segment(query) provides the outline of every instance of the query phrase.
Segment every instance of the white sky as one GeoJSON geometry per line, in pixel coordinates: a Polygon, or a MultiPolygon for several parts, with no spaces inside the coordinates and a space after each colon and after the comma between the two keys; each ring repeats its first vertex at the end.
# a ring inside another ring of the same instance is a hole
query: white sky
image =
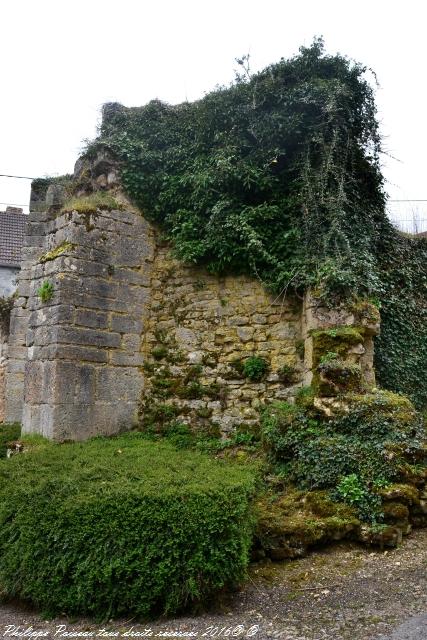
{"type": "MultiPolygon", "coordinates": [[[[139,106],[156,97],[172,103],[198,98],[218,84],[227,84],[234,76],[235,58],[250,51],[252,72],[295,53],[301,44],[309,45],[315,35],[324,35],[327,52],[345,54],[374,68],[381,86],[377,94],[385,148],[397,160],[385,159],[385,171],[390,197],[396,199],[427,199],[425,159],[427,148],[426,18],[427,4],[422,0],[298,0],[163,0],[158,2],[141,0],[54,0],[2,0],[0,7],[0,54],[3,91],[0,102],[0,173],[30,176],[57,175],[71,172],[84,139],[95,135],[101,105],[107,101],[117,101],[129,106],[139,106]]],[[[25,203],[29,201],[29,181],[0,178],[0,203],[25,203]]]]}

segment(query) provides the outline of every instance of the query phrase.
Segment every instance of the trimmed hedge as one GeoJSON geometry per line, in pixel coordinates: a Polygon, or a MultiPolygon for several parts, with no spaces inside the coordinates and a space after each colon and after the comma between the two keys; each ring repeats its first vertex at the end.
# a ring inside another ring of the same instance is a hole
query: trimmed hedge
{"type": "Polygon", "coordinates": [[[0,584],[5,596],[27,599],[48,614],[90,615],[102,619],[127,614],[144,617],[161,614],[172,614],[226,586],[237,582],[244,577],[253,528],[250,499],[254,492],[255,474],[253,469],[212,460],[195,452],[178,451],[167,443],[155,443],[144,440],[140,434],[128,434],[114,439],[96,438],[86,443],[56,445],[50,444],[0,463],[0,584]]]}
{"type": "Polygon", "coordinates": [[[6,457],[8,443],[19,439],[21,432],[21,427],[20,423],[0,423],[0,458],[6,457]]]}

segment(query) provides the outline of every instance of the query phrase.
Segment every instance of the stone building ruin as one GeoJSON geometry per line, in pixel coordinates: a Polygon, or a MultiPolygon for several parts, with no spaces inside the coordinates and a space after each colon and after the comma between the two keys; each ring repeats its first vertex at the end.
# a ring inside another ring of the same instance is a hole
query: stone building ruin
{"type": "MultiPolygon", "coordinates": [[[[102,153],[90,166],[91,184],[95,190],[113,189],[120,208],[100,209],[90,213],[61,207],[64,200],[63,188],[52,185],[46,193],[33,195],[24,242],[17,295],[11,317],[7,369],[5,377],[6,421],[22,423],[23,433],[39,433],[56,441],[81,440],[98,434],[110,435],[151,421],[160,422],[165,414],[202,429],[225,436],[238,427],[255,424],[260,406],[271,400],[292,400],[300,387],[311,382],[315,360],[314,331],[341,326],[364,326],[359,343],[353,341],[345,355],[348,361],[360,365],[364,383],[374,386],[372,337],[378,330],[377,319],[361,318],[357,311],[322,310],[312,297],[271,296],[260,282],[245,276],[216,277],[199,268],[179,263],[157,229],[120,194],[115,167],[102,153]],[[241,370],[248,357],[261,358],[269,365],[265,377],[250,380],[241,370]],[[42,300],[39,290],[49,282],[51,296],[42,300]]],[[[80,180],[85,168],[78,161],[74,180],[80,180]]]]}

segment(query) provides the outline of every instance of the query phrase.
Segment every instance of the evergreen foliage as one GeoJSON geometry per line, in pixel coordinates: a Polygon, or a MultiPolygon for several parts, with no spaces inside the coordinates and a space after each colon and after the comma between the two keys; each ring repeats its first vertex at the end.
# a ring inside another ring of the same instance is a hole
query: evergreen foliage
{"type": "Polygon", "coordinates": [[[397,239],[394,232],[383,236],[384,249],[380,255],[382,280],[381,305],[381,334],[375,340],[375,365],[378,383],[387,388],[408,395],[419,409],[427,410],[427,377],[425,373],[427,366],[427,238],[413,238],[401,235],[397,239]]]}
{"type": "Polygon", "coordinates": [[[186,261],[204,264],[213,272],[251,272],[279,292],[291,282],[294,287],[313,284],[320,278],[333,281],[336,288],[348,292],[369,291],[378,288],[372,251],[379,225],[382,221],[384,200],[379,160],[380,145],[373,90],[365,76],[366,68],[343,57],[324,55],[322,41],[318,40],[290,60],[282,60],[250,78],[237,77],[232,87],[218,89],[196,102],[171,106],[156,100],[141,108],[126,108],[116,104],[105,104],[100,135],[88,153],[105,143],[122,163],[122,181],[129,194],[151,219],[162,224],[173,241],[177,254],[186,261]]]}
{"type": "Polygon", "coordinates": [[[126,191],[148,218],[159,224],[173,243],[176,254],[186,262],[205,265],[211,272],[246,272],[260,279],[277,294],[311,287],[316,295],[331,305],[343,300],[365,298],[383,303],[383,335],[377,342],[377,362],[380,383],[409,394],[419,407],[427,402],[427,381],[417,379],[426,365],[427,265],[425,240],[418,242],[405,238],[391,226],[385,211],[385,196],[380,166],[381,144],[372,83],[367,68],[340,55],[326,55],[320,39],[288,61],[283,59],[254,75],[237,76],[231,87],[221,87],[195,102],[171,106],[156,99],[141,108],[127,108],[115,103],[105,104],[99,137],[87,148],[89,156],[105,145],[117,158],[121,166],[121,178],[126,191]]]}
{"type": "Polygon", "coordinates": [[[196,452],[177,451],[169,444],[144,440],[140,434],[128,434],[117,438],[97,438],[83,444],[54,445],[49,443],[0,463],[0,580],[3,595],[29,600],[48,614],[90,615],[102,619],[125,614],[144,616],[175,612],[207,597],[228,584],[238,582],[245,573],[253,523],[249,502],[254,490],[254,472],[252,468],[218,462],[196,452]]]}

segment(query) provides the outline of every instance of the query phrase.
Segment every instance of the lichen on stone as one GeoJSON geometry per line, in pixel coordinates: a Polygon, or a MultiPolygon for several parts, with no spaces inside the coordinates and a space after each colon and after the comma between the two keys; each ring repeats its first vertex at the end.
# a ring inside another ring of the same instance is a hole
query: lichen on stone
{"type": "Polygon", "coordinates": [[[63,254],[67,252],[71,252],[75,248],[76,244],[66,241],[65,241],[60,244],[51,250],[43,254],[39,259],[39,263],[43,264],[49,261],[51,261],[63,254]]]}

